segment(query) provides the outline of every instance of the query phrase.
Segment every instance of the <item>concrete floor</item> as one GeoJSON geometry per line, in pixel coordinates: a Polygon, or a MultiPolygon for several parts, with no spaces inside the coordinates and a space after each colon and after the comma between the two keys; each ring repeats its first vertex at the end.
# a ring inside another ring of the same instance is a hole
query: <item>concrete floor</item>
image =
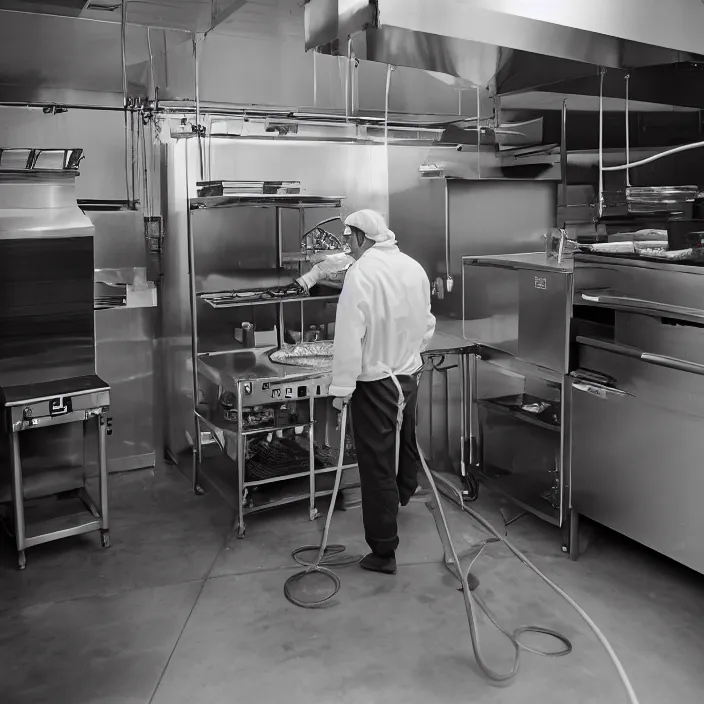
{"type": "MultiPolygon", "coordinates": [[[[357,566],[339,570],[343,587],[330,608],[309,612],[290,605],[282,595],[283,582],[293,571],[290,553],[295,546],[319,540],[303,506],[252,518],[244,541],[229,539],[230,512],[215,496],[194,497],[187,483],[173,468],[114,477],[112,483],[112,548],[102,551],[95,536],[67,540],[29,550],[27,571],[17,572],[9,540],[0,540],[0,700],[5,704],[223,704],[257,702],[376,704],[444,702],[585,704],[627,701],[612,666],[590,631],[556,595],[498,546],[490,546],[475,565],[482,592],[502,623],[512,629],[527,622],[559,630],[574,642],[574,654],[559,661],[525,654],[517,681],[506,687],[493,686],[479,674],[471,654],[461,595],[441,563],[442,550],[430,515],[421,501],[402,510],[398,576],[392,577],[363,573],[357,566]]],[[[579,563],[571,563],[560,553],[560,531],[525,517],[508,528],[512,539],[591,614],[617,649],[643,704],[701,702],[704,689],[704,619],[704,578],[605,531],[597,532],[579,563]]],[[[330,540],[346,543],[352,553],[363,551],[359,509],[336,514],[330,540]]],[[[482,633],[487,660],[497,669],[510,666],[511,646],[483,622],[482,633]]],[[[484,538],[467,516],[450,509],[451,526],[462,550],[484,538]]],[[[497,503],[483,498],[477,507],[500,526],[497,503]]]]}

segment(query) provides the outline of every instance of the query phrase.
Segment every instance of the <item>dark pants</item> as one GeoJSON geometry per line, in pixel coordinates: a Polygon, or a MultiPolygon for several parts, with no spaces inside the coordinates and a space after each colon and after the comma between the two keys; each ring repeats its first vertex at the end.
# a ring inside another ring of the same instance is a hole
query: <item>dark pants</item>
{"type": "Polygon", "coordinates": [[[398,398],[398,389],[391,378],[370,382],[358,382],[350,404],[353,433],[360,474],[363,520],[366,540],[373,553],[381,557],[392,556],[398,546],[397,519],[399,504],[406,504],[417,489],[420,462],[416,442],[416,412],[417,386],[415,378],[410,376],[401,376],[397,378],[401,385],[406,402],[401,429],[398,476],[395,469],[395,451],[398,398]]]}

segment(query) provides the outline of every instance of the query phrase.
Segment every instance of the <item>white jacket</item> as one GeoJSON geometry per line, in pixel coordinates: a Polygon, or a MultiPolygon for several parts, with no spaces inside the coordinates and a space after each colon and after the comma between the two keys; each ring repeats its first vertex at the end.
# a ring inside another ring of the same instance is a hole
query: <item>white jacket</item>
{"type": "Polygon", "coordinates": [[[338,304],[336,316],[331,396],[348,397],[355,389],[357,381],[374,381],[394,375],[412,375],[422,367],[421,353],[427,346],[435,331],[435,319],[431,312],[430,285],[427,275],[419,263],[401,252],[394,242],[376,244],[365,252],[348,271],[338,304]]]}

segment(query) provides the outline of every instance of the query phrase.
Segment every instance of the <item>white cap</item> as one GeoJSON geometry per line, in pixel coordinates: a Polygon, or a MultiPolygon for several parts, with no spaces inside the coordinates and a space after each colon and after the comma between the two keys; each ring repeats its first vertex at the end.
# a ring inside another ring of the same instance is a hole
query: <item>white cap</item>
{"type": "Polygon", "coordinates": [[[382,215],[373,210],[365,209],[356,212],[347,217],[344,223],[346,226],[355,227],[362,231],[367,238],[377,243],[392,241],[396,240],[395,234],[389,229],[382,215]]]}

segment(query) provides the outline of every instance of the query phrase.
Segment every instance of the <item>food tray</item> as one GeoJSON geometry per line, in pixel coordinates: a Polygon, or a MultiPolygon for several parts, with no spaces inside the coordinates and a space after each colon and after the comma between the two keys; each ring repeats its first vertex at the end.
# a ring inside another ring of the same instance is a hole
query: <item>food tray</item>
{"type": "Polygon", "coordinates": [[[333,341],[318,341],[316,342],[308,342],[298,343],[294,345],[283,345],[280,349],[272,351],[269,356],[272,363],[310,368],[322,371],[330,371],[332,367],[333,345],[333,341]]]}

